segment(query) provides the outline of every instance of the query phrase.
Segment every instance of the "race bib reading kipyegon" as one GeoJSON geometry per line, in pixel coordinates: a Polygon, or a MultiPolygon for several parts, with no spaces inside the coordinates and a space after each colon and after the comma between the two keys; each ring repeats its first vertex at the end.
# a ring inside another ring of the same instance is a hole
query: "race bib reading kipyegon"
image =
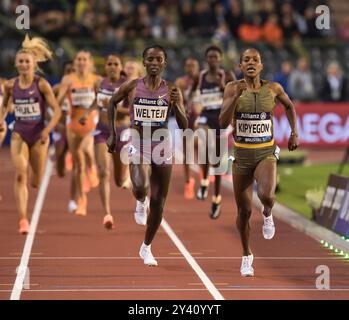
{"type": "Polygon", "coordinates": [[[236,141],[244,143],[261,143],[271,141],[273,136],[272,127],[272,123],[270,113],[261,112],[263,113],[238,113],[236,117],[236,141]]]}

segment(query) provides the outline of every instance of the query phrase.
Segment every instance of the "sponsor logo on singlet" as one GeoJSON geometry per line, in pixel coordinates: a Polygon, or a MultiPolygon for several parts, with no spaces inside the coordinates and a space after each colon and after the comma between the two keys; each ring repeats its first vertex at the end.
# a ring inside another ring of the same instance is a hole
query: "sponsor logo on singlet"
{"type": "Polygon", "coordinates": [[[269,112],[253,113],[247,113],[238,112],[236,115],[236,135],[235,142],[254,144],[263,143],[271,141],[273,137],[271,116],[269,112]]]}
{"type": "Polygon", "coordinates": [[[218,86],[214,88],[210,89],[203,89],[201,90],[200,101],[204,109],[209,110],[220,109],[222,105],[223,101],[223,93],[218,86]]]}
{"type": "Polygon", "coordinates": [[[90,107],[93,102],[95,98],[95,92],[93,88],[73,88],[72,91],[71,95],[72,101],[72,105],[78,107],[86,108],[86,109],[90,107]]]}
{"type": "Polygon", "coordinates": [[[14,106],[15,116],[17,120],[23,120],[27,121],[40,120],[41,118],[41,113],[40,104],[37,99],[33,98],[29,98],[31,99],[15,99],[14,102],[14,106]]]}
{"type": "Polygon", "coordinates": [[[168,104],[166,100],[161,98],[157,99],[147,98],[135,98],[134,103],[134,120],[136,125],[159,125],[165,122],[167,118],[168,104]]]}

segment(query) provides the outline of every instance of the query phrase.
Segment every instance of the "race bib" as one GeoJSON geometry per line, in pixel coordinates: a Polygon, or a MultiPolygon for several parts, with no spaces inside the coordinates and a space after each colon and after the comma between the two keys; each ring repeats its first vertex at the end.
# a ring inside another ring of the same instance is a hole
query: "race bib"
{"type": "Polygon", "coordinates": [[[159,97],[158,99],[154,98],[140,98],[136,97],[133,104],[134,110],[134,122],[136,125],[149,126],[161,126],[167,119],[168,106],[168,102],[164,99],[159,97]]]}
{"type": "Polygon", "coordinates": [[[34,102],[36,103],[20,104],[14,104],[15,115],[16,119],[21,120],[29,121],[32,120],[40,120],[41,118],[41,111],[39,102],[34,102]]]}
{"type": "Polygon", "coordinates": [[[236,113],[236,135],[235,142],[254,144],[263,143],[271,141],[273,137],[272,127],[272,123],[270,113],[261,112],[263,113],[236,113]]]}
{"type": "Polygon", "coordinates": [[[135,121],[146,122],[163,122],[166,120],[168,107],[148,106],[147,107],[134,105],[134,119],[135,121]]]}
{"type": "Polygon", "coordinates": [[[223,101],[223,93],[218,88],[216,89],[206,89],[202,90],[200,99],[202,105],[204,109],[208,110],[212,110],[221,108],[223,101]]]}
{"type": "Polygon", "coordinates": [[[72,102],[73,106],[80,107],[88,109],[91,105],[93,102],[95,98],[95,93],[94,89],[89,89],[84,88],[80,89],[73,89],[71,96],[72,98],[72,102]]]}
{"type": "Polygon", "coordinates": [[[105,110],[106,110],[106,109],[103,102],[106,98],[108,102],[109,102],[112,96],[113,95],[98,92],[97,97],[97,104],[100,109],[105,110]]]}

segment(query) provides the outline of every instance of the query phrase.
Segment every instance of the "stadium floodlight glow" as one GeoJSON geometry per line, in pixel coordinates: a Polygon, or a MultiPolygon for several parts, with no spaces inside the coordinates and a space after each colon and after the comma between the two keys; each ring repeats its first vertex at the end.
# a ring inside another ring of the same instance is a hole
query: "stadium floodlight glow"
{"type": "Polygon", "coordinates": [[[334,251],[336,252],[334,253],[336,253],[340,252],[339,251],[336,247],[334,251]]]}
{"type": "Polygon", "coordinates": [[[333,250],[333,245],[330,245],[329,248],[331,250],[333,250]]]}
{"type": "Polygon", "coordinates": [[[327,247],[329,246],[328,242],[325,242],[324,246],[327,247]]]}
{"type": "Polygon", "coordinates": [[[342,255],[344,255],[344,251],[342,249],[339,254],[342,255]]]}
{"type": "Polygon", "coordinates": [[[324,240],[320,240],[320,243],[323,244],[326,242],[324,240]]]}

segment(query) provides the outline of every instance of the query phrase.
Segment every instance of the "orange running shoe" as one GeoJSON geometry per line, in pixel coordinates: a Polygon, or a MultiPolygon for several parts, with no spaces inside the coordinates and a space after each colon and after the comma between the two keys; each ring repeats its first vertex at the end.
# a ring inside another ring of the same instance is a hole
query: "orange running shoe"
{"type": "Polygon", "coordinates": [[[194,198],[194,194],[195,180],[194,178],[190,178],[189,182],[187,183],[185,183],[184,190],[184,198],[189,200],[194,198]]]}
{"type": "Polygon", "coordinates": [[[103,220],[103,224],[106,229],[110,230],[115,228],[114,224],[114,220],[112,215],[110,214],[106,214],[108,215],[105,215],[103,220]]]}
{"type": "Polygon", "coordinates": [[[94,188],[98,186],[99,184],[99,180],[97,170],[97,168],[94,164],[92,167],[87,169],[87,173],[88,179],[90,183],[91,188],[94,188]]]}
{"type": "Polygon", "coordinates": [[[82,197],[77,200],[77,209],[75,210],[75,214],[79,216],[86,216],[87,212],[87,197],[88,196],[84,195],[82,197]]]}
{"type": "Polygon", "coordinates": [[[70,152],[67,152],[66,156],[65,157],[65,167],[67,171],[71,171],[73,167],[73,160],[72,156],[70,152]]]}
{"type": "Polygon", "coordinates": [[[27,218],[22,218],[19,222],[19,233],[25,235],[29,233],[30,226],[29,222],[27,218]]]}

